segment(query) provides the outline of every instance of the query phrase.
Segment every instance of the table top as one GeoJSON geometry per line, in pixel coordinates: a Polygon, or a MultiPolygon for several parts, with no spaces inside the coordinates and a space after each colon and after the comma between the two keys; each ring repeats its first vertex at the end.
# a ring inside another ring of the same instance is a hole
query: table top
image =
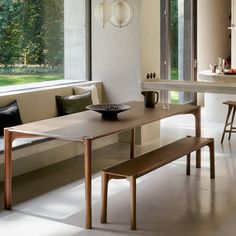
{"type": "Polygon", "coordinates": [[[161,104],[157,104],[156,108],[145,108],[143,102],[135,101],[124,103],[128,105],[132,108],[131,109],[118,114],[118,120],[113,121],[103,120],[100,114],[96,112],[92,111],[86,111],[69,115],[47,119],[13,127],[8,131],[37,135],[47,137],[70,140],[78,141],[82,141],[85,139],[95,139],[103,137],[108,135],[125,131],[156,121],[175,115],[180,114],[189,113],[197,109],[197,106],[189,105],[170,105],[168,109],[164,109],[161,104]]]}

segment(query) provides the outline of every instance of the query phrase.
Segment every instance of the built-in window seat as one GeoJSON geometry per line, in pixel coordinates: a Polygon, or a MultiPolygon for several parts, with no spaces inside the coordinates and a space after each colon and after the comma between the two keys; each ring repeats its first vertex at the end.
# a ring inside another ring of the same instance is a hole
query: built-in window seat
{"type": "MultiPolygon", "coordinates": [[[[13,151],[12,155],[13,163],[13,176],[19,175],[63,160],[77,156],[83,152],[83,148],[81,144],[77,142],[39,137],[40,138],[28,138],[16,139],[13,143],[13,151]]],[[[88,82],[76,82],[73,84],[67,84],[35,89],[15,91],[0,93],[0,107],[4,106],[17,99],[18,107],[19,105],[20,114],[23,124],[44,119],[52,118],[58,115],[55,96],[57,95],[62,96],[72,95],[74,86],[86,86],[95,85],[97,89],[100,104],[102,101],[102,82],[90,81],[88,82]]],[[[99,139],[93,146],[94,149],[111,144],[118,141],[118,137],[112,136],[105,139],[99,139]]],[[[0,181],[3,177],[4,144],[3,137],[0,137],[0,181]]]]}

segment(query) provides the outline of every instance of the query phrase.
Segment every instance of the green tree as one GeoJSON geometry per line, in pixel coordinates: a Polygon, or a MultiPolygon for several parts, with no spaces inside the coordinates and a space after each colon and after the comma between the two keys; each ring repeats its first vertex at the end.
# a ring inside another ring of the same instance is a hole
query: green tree
{"type": "Polygon", "coordinates": [[[44,8],[45,4],[44,1],[40,0],[25,0],[23,4],[22,19],[21,27],[21,31],[22,35],[19,41],[20,46],[22,55],[27,54],[27,64],[43,64],[44,62],[45,35],[44,16],[44,8]]]}
{"type": "Polygon", "coordinates": [[[15,58],[19,57],[19,56],[21,52],[21,48],[19,44],[19,38],[20,40],[22,34],[21,29],[22,14],[21,13],[22,9],[22,5],[12,1],[6,0],[1,0],[0,3],[0,58],[0,63],[5,64],[13,64],[15,58]]]}
{"type": "Polygon", "coordinates": [[[64,63],[64,0],[45,0],[46,7],[45,8],[45,25],[46,29],[45,40],[45,45],[46,53],[45,55],[47,63],[51,64],[52,65],[63,65],[64,63]]]}
{"type": "Polygon", "coordinates": [[[172,68],[178,68],[178,0],[170,0],[170,18],[171,36],[171,50],[172,48],[171,58],[172,68]]]}
{"type": "Polygon", "coordinates": [[[0,0],[0,63],[6,65],[13,65],[16,60],[29,64],[43,64],[47,63],[55,66],[63,64],[64,54],[64,41],[63,6],[64,0],[0,0]]]}

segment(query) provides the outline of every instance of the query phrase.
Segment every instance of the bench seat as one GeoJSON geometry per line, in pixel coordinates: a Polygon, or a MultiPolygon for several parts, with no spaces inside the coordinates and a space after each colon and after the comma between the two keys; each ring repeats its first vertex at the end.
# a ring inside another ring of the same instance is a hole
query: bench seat
{"type": "MultiPolygon", "coordinates": [[[[97,88],[99,102],[102,102],[102,94],[103,89],[102,82],[96,81],[90,81],[82,82],[72,81],[69,83],[44,87],[40,87],[29,89],[24,89],[15,91],[3,92],[0,93],[0,107],[3,107],[15,100],[16,100],[19,107],[21,119],[23,124],[24,124],[45,119],[49,119],[58,116],[55,96],[64,96],[73,95],[73,87],[89,87],[93,85],[97,88]]],[[[17,176],[52,164],[74,157],[80,155],[83,151],[82,145],[72,141],[39,137],[29,138],[16,139],[12,144],[13,146],[12,159],[14,163],[12,167],[13,176],[17,176]]],[[[4,166],[4,144],[3,137],[0,137],[0,182],[3,178],[4,166]]],[[[111,144],[117,141],[119,137],[115,137],[110,140],[107,139],[98,141],[96,148],[111,144]]]]}
{"type": "Polygon", "coordinates": [[[210,178],[213,179],[215,178],[215,172],[214,149],[214,139],[210,138],[192,137],[189,136],[184,138],[152,151],[136,157],[136,158],[128,160],[106,169],[102,171],[102,192],[101,223],[107,223],[107,200],[108,180],[115,178],[126,178],[130,181],[131,201],[131,229],[134,230],[136,229],[136,179],[152,171],[161,167],[186,155],[187,155],[187,163],[186,174],[190,176],[190,163],[191,153],[200,149],[205,146],[208,146],[210,151],[210,178]]]}
{"type": "Polygon", "coordinates": [[[211,141],[210,139],[206,138],[190,137],[186,137],[170,144],[164,146],[160,148],[147,153],[130,160],[125,161],[109,168],[105,170],[106,173],[123,177],[127,177],[132,176],[139,177],[169,163],[182,157],[204,146],[208,145],[211,141]]]}

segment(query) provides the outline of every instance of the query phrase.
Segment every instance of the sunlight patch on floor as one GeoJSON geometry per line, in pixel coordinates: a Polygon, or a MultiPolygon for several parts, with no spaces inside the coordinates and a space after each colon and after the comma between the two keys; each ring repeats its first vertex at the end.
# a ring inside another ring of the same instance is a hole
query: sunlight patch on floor
{"type": "Polygon", "coordinates": [[[77,227],[57,222],[26,215],[12,211],[12,212],[6,215],[2,216],[2,214],[0,214],[1,221],[0,222],[0,235],[9,236],[19,235],[20,236],[73,236],[77,235],[81,232],[85,230],[84,229],[77,227]]]}

